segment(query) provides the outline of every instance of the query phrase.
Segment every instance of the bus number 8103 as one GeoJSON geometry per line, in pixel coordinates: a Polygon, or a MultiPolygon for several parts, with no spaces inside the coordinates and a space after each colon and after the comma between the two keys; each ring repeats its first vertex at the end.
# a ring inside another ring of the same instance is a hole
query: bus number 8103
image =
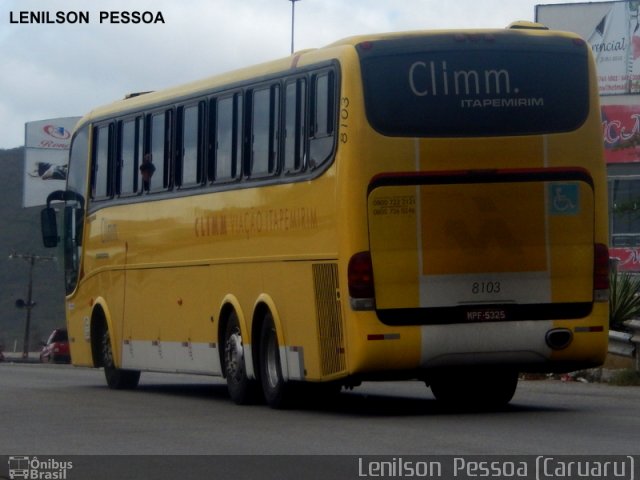
{"type": "Polygon", "coordinates": [[[501,289],[501,283],[498,281],[483,281],[481,282],[473,282],[471,289],[473,294],[491,294],[500,293],[501,289]]]}

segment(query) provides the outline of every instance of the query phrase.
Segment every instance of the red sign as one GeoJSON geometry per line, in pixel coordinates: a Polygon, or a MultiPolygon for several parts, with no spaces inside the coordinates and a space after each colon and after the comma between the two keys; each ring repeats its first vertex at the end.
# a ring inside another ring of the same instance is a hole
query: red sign
{"type": "Polygon", "coordinates": [[[640,247],[631,247],[613,248],[613,247],[609,249],[609,257],[618,259],[617,267],[618,271],[640,271],[640,247]]]}
{"type": "Polygon", "coordinates": [[[607,163],[617,163],[640,162],[640,105],[634,106],[608,105],[601,107],[605,155],[605,159],[607,163]]]}

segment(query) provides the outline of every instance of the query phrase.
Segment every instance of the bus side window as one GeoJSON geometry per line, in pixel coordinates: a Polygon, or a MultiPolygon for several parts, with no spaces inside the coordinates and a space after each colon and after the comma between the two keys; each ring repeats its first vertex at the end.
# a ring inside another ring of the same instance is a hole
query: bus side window
{"type": "Polygon", "coordinates": [[[251,153],[250,164],[248,169],[251,177],[262,177],[275,174],[278,166],[278,135],[279,113],[279,88],[276,84],[254,90],[252,96],[251,113],[251,153]]]}
{"type": "Polygon", "coordinates": [[[112,156],[113,132],[114,128],[112,123],[95,127],[94,130],[92,175],[91,188],[91,198],[98,200],[105,199],[111,196],[112,192],[111,184],[112,180],[112,156]]]}
{"type": "Polygon", "coordinates": [[[242,145],[242,97],[239,93],[232,96],[217,100],[216,131],[215,178],[218,183],[237,179],[241,173],[242,145]]]}
{"type": "Polygon", "coordinates": [[[138,165],[141,160],[142,140],[141,129],[142,117],[136,117],[119,122],[119,127],[118,146],[117,151],[118,161],[116,173],[117,193],[121,196],[125,196],[135,194],[138,188],[138,177],[136,173],[138,165]]]}
{"type": "Polygon", "coordinates": [[[335,117],[335,80],[333,71],[326,71],[313,76],[311,109],[312,119],[309,146],[309,168],[313,169],[318,167],[330,158],[334,147],[335,117]]]}
{"type": "Polygon", "coordinates": [[[207,183],[212,183],[215,181],[216,151],[216,129],[217,107],[217,103],[215,98],[210,98],[208,102],[208,113],[206,129],[206,139],[205,143],[206,149],[206,179],[207,183]]]}
{"type": "Polygon", "coordinates": [[[306,128],[307,78],[299,78],[286,84],[285,88],[284,129],[284,171],[289,174],[301,171],[304,167],[306,128]]]}
{"type": "Polygon", "coordinates": [[[150,115],[148,133],[150,137],[148,140],[149,150],[144,155],[139,169],[142,187],[141,192],[145,191],[149,192],[165,190],[169,187],[169,171],[171,150],[172,116],[172,110],[167,110],[150,115]]]}
{"type": "Polygon", "coordinates": [[[175,178],[178,186],[182,188],[187,188],[200,185],[202,183],[203,161],[203,150],[202,146],[204,122],[204,101],[197,104],[178,108],[178,118],[176,171],[175,178]]]}

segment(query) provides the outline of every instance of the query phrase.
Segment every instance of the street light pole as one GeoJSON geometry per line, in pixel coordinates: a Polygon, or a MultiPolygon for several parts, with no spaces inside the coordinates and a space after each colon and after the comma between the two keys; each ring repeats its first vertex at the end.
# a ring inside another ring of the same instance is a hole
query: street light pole
{"type": "Polygon", "coordinates": [[[301,0],[288,0],[291,2],[292,6],[291,27],[291,54],[295,53],[294,52],[294,36],[295,16],[295,2],[301,0]]]}
{"type": "Polygon", "coordinates": [[[31,311],[35,304],[32,300],[33,286],[33,271],[36,261],[42,261],[55,260],[55,257],[49,256],[41,256],[30,254],[20,254],[12,253],[9,257],[9,259],[17,258],[21,258],[25,260],[29,263],[29,279],[27,301],[20,300],[16,301],[16,306],[26,308],[27,313],[24,337],[22,358],[28,358],[29,348],[30,325],[31,321],[31,311]]]}
{"type": "Polygon", "coordinates": [[[28,357],[29,349],[29,339],[30,331],[31,315],[31,311],[34,305],[32,301],[33,281],[33,271],[35,263],[35,256],[31,255],[27,257],[22,257],[30,263],[29,272],[29,279],[27,299],[26,306],[27,313],[25,331],[23,343],[23,350],[22,357],[26,359],[28,357]]]}

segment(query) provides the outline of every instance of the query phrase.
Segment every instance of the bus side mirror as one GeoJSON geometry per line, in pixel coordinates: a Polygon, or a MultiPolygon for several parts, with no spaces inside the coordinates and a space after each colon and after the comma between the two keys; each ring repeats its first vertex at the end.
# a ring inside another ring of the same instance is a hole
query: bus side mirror
{"type": "Polygon", "coordinates": [[[49,248],[57,247],[59,240],[55,208],[47,207],[41,211],[41,228],[44,247],[49,248]]]}

